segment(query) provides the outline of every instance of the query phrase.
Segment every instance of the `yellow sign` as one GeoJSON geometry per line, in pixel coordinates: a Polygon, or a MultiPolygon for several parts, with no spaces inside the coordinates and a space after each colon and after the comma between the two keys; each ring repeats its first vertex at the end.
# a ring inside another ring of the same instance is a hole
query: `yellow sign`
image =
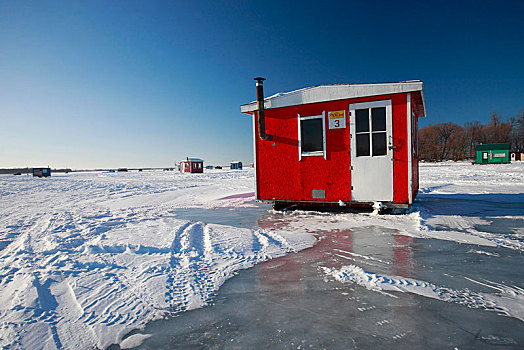
{"type": "Polygon", "coordinates": [[[329,112],[329,119],[340,119],[345,117],[345,111],[343,110],[341,111],[333,111],[329,112]]]}
{"type": "Polygon", "coordinates": [[[343,110],[339,111],[332,111],[328,112],[329,119],[328,120],[329,129],[344,129],[346,126],[345,112],[346,111],[343,110]]]}

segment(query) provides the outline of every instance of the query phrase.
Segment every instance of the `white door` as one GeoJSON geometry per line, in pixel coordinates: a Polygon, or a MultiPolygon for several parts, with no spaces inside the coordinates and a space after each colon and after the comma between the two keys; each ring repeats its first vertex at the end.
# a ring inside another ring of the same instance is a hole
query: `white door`
{"type": "Polygon", "coordinates": [[[350,104],[349,108],[350,112],[350,124],[351,170],[352,200],[364,202],[377,201],[393,201],[393,151],[392,126],[392,110],[391,99],[371,102],[350,104]]]}

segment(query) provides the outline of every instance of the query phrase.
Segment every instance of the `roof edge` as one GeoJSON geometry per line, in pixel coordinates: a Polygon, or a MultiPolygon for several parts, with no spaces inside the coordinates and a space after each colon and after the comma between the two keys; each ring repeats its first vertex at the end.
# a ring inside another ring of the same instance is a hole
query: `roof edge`
{"type": "Polygon", "coordinates": [[[511,143],[493,143],[491,144],[479,144],[475,146],[475,150],[477,151],[488,150],[510,150],[511,148],[511,143]]]}
{"type": "MultiPolygon", "coordinates": [[[[348,84],[328,85],[321,85],[300,89],[285,93],[278,93],[264,99],[264,108],[267,109],[284,107],[303,104],[316,103],[345,99],[363,97],[402,93],[415,92],[420,91],[423,103],[424,116],[425,114],[425,107],[423,95],[423,82],[418,80],[393,83],[348,84]]],[[[241,113],[249,113],[257,110],[256,100],[247,104],[241,106],[241,113]]]]}

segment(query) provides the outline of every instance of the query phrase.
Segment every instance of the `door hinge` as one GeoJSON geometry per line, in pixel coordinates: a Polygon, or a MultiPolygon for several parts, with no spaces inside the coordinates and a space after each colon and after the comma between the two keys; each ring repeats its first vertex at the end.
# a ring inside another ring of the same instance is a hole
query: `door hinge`
{"type": "Polygon", "coordinates": [[[353,166],[350,166],[350,170],[353,170],[353,166]]]}

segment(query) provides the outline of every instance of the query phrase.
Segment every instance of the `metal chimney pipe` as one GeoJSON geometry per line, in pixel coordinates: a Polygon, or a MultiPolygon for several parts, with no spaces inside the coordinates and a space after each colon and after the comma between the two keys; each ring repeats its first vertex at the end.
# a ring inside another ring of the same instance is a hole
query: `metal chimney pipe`
{"type": "Polygon", "coordinates": [[[257,99],[258,121],[258,130],[259,136],[261,140],[271,141],[273,139],[272,135],[266,134],[265,129],[264,103],[263,82],[266,79],[261,77],[257,77],[253,79],[256,81],[257,99]]]}

